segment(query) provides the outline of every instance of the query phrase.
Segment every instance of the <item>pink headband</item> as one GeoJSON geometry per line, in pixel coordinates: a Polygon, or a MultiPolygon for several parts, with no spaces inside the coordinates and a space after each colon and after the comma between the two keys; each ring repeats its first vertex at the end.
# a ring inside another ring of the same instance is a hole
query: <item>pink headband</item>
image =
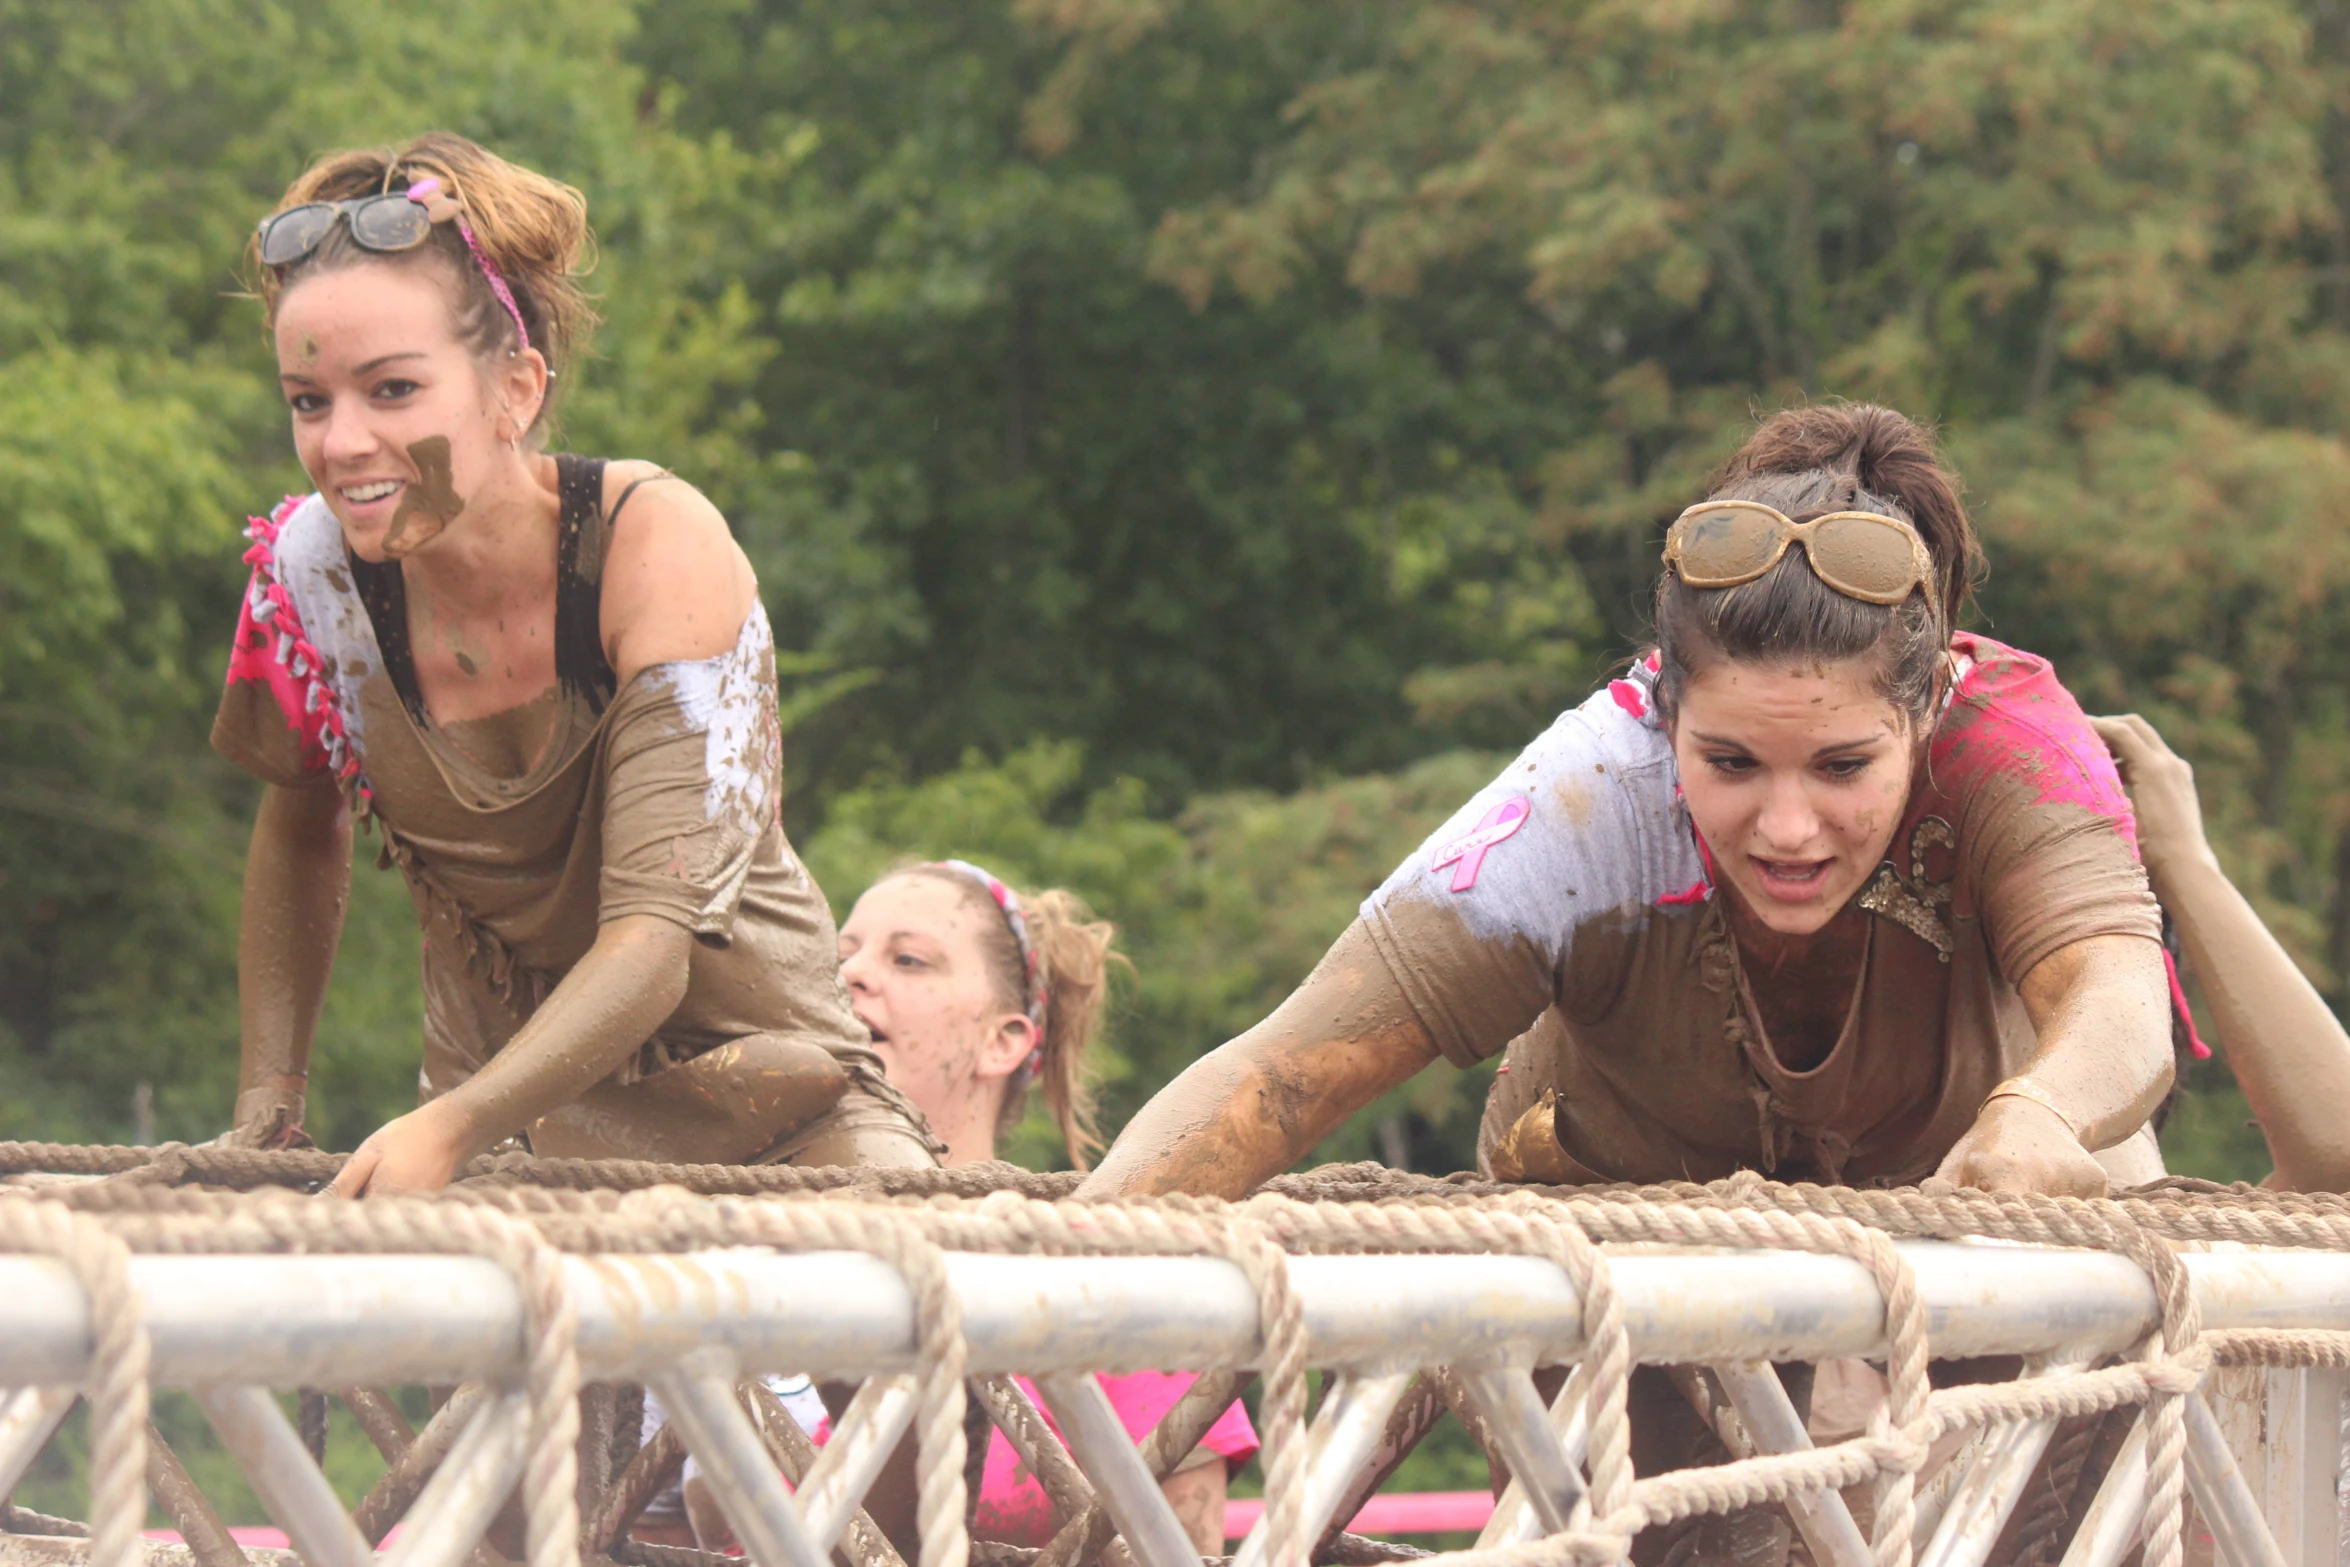
{"type": "MultiPolygon", "coordinates": [[[[984,888],[1003,914],[1019,949],[1025,969],[1026,1014],[1039,1032],[1040,1038],[1044,1029],[1048,998],[1039,974],[1038,960],[1017,895],[1000,878],[971,862],[959,859],[946,859],[932,864],[955,871],[974,880],[984,888]]],[[[1042,1065],[1041,1041],[1024,1065],[1024,1070],[1033,1075],[1042,1065]]]]}
{"type": "MultiPolygon", "coordinates": [[[[530,337],[515,298],[499,267],[481,248],[461,205],[452,198],[443,198],[450,200],[456,225],[464,243],[496,296],[516,326],[522,351],[528,351],[531,346],[530,337]]],[[[441,191],[442,181],[436,176],[429,176],[411,184],[405,192],[409,200],[430,209],[432,197],[441,191]]]]}

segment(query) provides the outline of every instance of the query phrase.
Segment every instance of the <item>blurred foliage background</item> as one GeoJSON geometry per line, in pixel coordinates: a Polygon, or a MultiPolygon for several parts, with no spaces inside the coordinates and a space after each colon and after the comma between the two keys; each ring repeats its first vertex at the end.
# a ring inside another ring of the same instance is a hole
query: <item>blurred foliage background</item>
{"type": "MultiPolygon", "coordinates": [[[[2350,204],[2350,7],[2336,0],[1371,0],[1351,6],[1199,0],[488,0],[457,8],[320,0],[0,0],[0,1136],[103,1140],[212,1136],[232,1099],[237,881],[255,790],[204,744],[242,575],[239,519],[301,485],[237,262],[243,234],[313,154],[445,125],[581,186],[600,230],[604,330],[567,413],[567,446],[669,462],[719,500],[761,572],[789,691],[790,826],[840,907],[892,859],[951,851],[1080,891],[1127,929],[1138,968],[1105,1063],[1111,1126],[1186,1061],[1257,1017],[1307,969],[1368,887],[1496,763],[1636,646],[1661,528],[1755,415],[1801,394],[1879,398],[1940,422],[1970,482],[1991,549],[1983,625],[2051,657],[2091,708],[2143,710],[2197,763],[2224,861],[2329,996],[2350,976],[2350,204]]],[[[346,1148],[411,1095],[418,1033],[412,916],[392,877],[362,873],[320,1049],[313,1130],[346,1148]]],[[[1322,1152],[1452,1169],[1467,1157],[1479,1086],[1442,1071],[1361,1116],[1322,1152]]],[[[2173,1167],[2215,1177],[2261,1174],[2260,1141],[2215,1065],[2172,1123],[2173,1167]]]]}
{"type": "MultiPolygon", "coordinates": [[[[1637,645],[1662,527],[1755,415],[1803,394],[1882,399],[1939,422],[1971,485],[1991,553],[1981,623],[2051,657],[2091,709],[2145,711],[2197,765],[2224,863],[2337,1005],[2350,966],[2350,5],[2341,0],[1625,0],[486,0],[436,8],[363,0],[0,0],[0,1137],[202,1139],[224,1128],[235,1069],[234,928],[253,787],[205,746],[241,579],[239,520],[301,485],[236,261],[247,229],[315,153],[448,126],[582,187],[601,233],[605,329],[568,410],[565,445],[668,462],[715,496],[759,567],[786,674],[791,828],[839,909],[895,859],[952,852],[1083,893],[1125,928],[1138,967],[1104,1062],[1111,1127],[1184,1063],[1258,1017],[1307,970],[1368,888],[1498,762],[1637,645]]],[[[393,877],[361,873],[319,1053],[312,1130],[342,1148],[410,1100],[418,1048],[414,923],[393,877]]],[[[1468,1159],[1482,1085],[1441,1069],[1358,1117],[1320,1152],[1446,1170],[1468,1159]]],[[[2173,1169],[2230,1179],[2265,1173],[2261,1143],[2219,1062],[2198,1074],[2166,1137],[2173,1169]]],[[[178,1402],[159,1415],[233,1516],[257,1518],[178,1402]]],[[[1473,1484],[1459,1452],[1429,1450],[1420,1484],[1473,1484]]],[[[338,1426],[337,1480],[363,1487],[373,1460],[338,1426]]],[[[19,1499],[71,1510],[54,1464],[19,1499]]],[[[1057,1152],[1036,1122],[1013,1151],[1041,1165],[1057,1152]]]]}

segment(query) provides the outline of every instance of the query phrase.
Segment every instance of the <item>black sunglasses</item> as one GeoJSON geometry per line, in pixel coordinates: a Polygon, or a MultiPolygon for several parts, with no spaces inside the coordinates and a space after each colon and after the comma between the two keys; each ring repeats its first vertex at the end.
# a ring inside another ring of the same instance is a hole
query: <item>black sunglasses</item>
{"type": "Polygon", "coordinates": [[[271,267],[286,267],[307,257],[323,243],[338,220],[347,222],[353,241],[367,250],[382,253],[404,252],[424,244],[434,224],[426,206],[403,191],[331,202],[313,202],[287,209],[264,220],[258,230],[260,261],[271,267]]]}

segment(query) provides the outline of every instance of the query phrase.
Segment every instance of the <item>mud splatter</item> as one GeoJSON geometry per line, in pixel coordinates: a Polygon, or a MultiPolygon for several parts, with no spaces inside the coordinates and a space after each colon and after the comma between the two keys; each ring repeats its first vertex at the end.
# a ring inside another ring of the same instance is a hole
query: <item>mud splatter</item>
{"type": "Polygon", "coordinates": [[[300,354],[305,363],[315,364],[320,356],[320,347],[314,336],[305,331],[300,342],[300,354]]]}
{"type": "Polygon", "coordinates": [[[432,436],[411,444],[406,451],[419,476],[404,492],[382,546],[387,556],[398,558],[435,538],[463,511],[464,499],[454,491],[450,441],[444,436],[432,436]]]}
{"type": "Polygon", "coordinates": [[[455,652],[455,660],[462,672],[469,677],[477,676],[478,672],[478,667],[469,655],[461,649],[455,652]]]}

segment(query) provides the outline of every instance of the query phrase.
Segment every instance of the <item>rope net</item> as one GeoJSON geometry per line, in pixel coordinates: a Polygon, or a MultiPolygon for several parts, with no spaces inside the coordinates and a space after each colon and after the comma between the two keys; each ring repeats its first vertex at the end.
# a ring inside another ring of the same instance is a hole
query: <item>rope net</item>
{"type": "MultiPolygon", "coordinates": [[[[144,1563],[139,1532],[159,1465],[147,1414],[149,1345],[127,1266],[135,1253],[454,1253],[493,1259],[517,1280],[527,1317],[527,1453],[520,1488],[528,1567],[570,1567],[604,1557],[648,1567],[711,1567],[717,1557],[629,1540],[628,1525],[685,1456],[672,1432],[619,1448],[609,1429],[583,1444],[581,1375],[563,1256],[737,1247],[864,1252],[897,1270],[915,1303],[920,1370],[912,1376],[919,1567],[1090,1567],[1118,1532],[1081,1477],[1061,1482],[1054,1542],[1036,1551],[971,1541],[969,1397],[960,1308],[943,1264],[946,1252],[1223,1258],[1240,1268],[1258,1302],[1266,1510],[1259,1560],[1266,1567],[1381,1561],[1426,1554],[1345,1535],[1307,1505],[1309,1344],[1288,1261],[1310,1254],[1518,1254],[1556,1263],[1582,1300],[1587,1347],[1569,1388],[1585,1412],[1587,1489],[1564,1528],[1432,1558],[1443,1567],[1558,1567],[1626,1561],[1640,1532],[1754,1508],[1784,1507],[1813,1533],[1825,1497],[1868,1494],[1867,1561],[1905,1567],[1917,1558],[1918,1479],[1938,1441],[2022,1422],[2066,1422],[2047,1464],[2052,1483],[2077,1484],[2097,1419],[2142,1409],[2144,1567],[2182,1567],[2188,1403],[2213,1366],[2350,1367],[2350,1334],[2298,1329],[2204,1332],[2179,1248],[2221,1243],[2350,1253],[2350,1200],[2173,1179],[2101,1201],[1989,1194],[1941,1187],[1877,1190],[1772,1183],[1750,1175],[1706,1185],[1535,1188],[1345,1164],[1276,1179],[1250,1199],[1074,1200],[1075,1177],[1001,1165],[878,1171],[483,1158],[433,1200],[310,1201],[342,1162],[325,1152],[0,1144],[0,1250],[58,1258],[86,1292],[91,1307],[92,1515],[84,1558],[96,1567],[144,1563]],[[1610,1269],[1625,1247],[1766,1249],[1844,1257],[1864,1268],[1883,1299],[1886,1395],[1857,1437],[1766,1452],[1750,1436],[1727,1463],[1634,1477],[1627,1406],[1634,1362],[1610,1269]],[[2013,1381],[1933,1388],[1926,1310],[1896,1240],[1977,1238],[2116,1253],[2145,1272],[2160,1306],[2154,1331],[2111,1363],[2050,1365],[2013,1381]]],[[[1170,1473],[1247,1378],[1210,1372],[1143,1444],[1153,1474],[1170,1473]]],[[[453,1440],[459,1396],[392,1464],[383,1484],[411,1501],[453,1440]]],[[[2050,1561],[2080,1509],[2063,1496],[2025,1511],[2012,1533],[2017,1561],[2050,1561]]],[[[840,1539],[859,1567],[904,1566],[862,1513],[840,1539]]],[[[402,1504],[376,1495],[359,1508],[372,1546],[402,1504]]],[[[0,1528],[44,1535],[82,1527],[9,1509],[0,1528]]],[[[810,1456],[769,1431],[778,1464],[796,1483],[810,1456]]],[[[980,1405],[1019,1442],[1000,1389],[982,1378],[980,1405]]],[[[197,1529],[184,1529],[202,1567],[227,1567],[197,1529]]],[[[741,1396],[759,1414],[754,1378],[741,1396]]]]}

